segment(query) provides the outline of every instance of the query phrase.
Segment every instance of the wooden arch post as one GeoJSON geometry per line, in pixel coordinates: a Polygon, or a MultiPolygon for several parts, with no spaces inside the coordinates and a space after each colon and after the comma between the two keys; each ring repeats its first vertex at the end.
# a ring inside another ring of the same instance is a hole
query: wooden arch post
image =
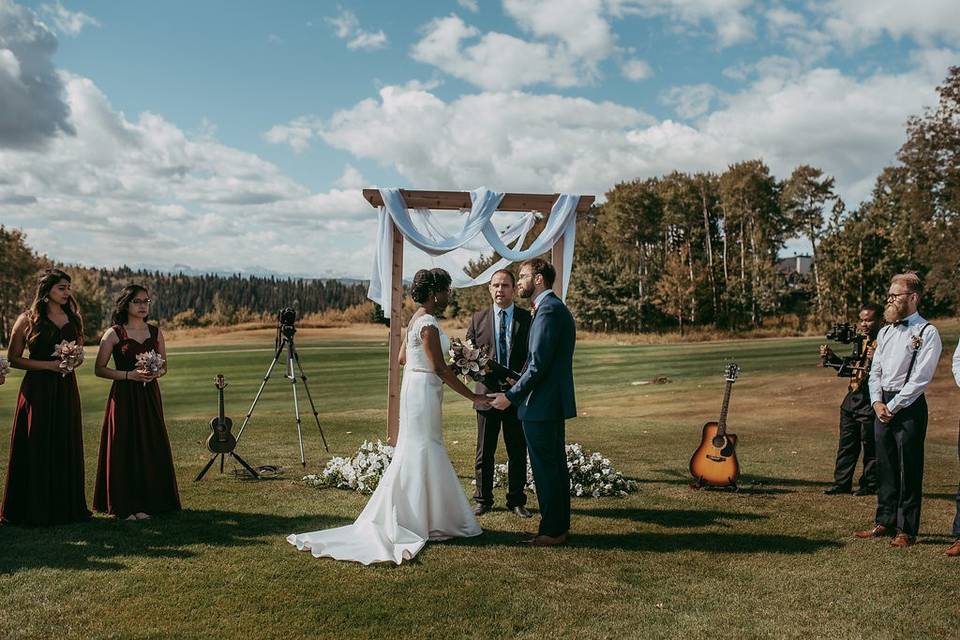
{"type": "MultiPolygon", "coordinates": [[[[402,281],[403,263],[403,237],[391,220],[393,241],[392,282],[390,314],[388,391],[388,443],[395,446],[399,428],[400,370],[398,356],[402,338],[403,285],[402,281]]],[[[408,208],[427,208],[437,210],[455,210],[470,209],[472,205],[470,192],[406,190],[400,189],[408,208]]],[[[497,209],[499,211],[536,211],[548,215],[560,194],[538,194],[506,193],[497,209]]],[[[558,275],[563,273],[564,240],[561,236],[552,248],[551,261],[558,275]]],[[[384,205],[379,189],[363,189],[363,196],[373,207],[378,208],[384,205]]],[[[588,211],[596,198],[591,195],[581,195],[577,209],[578,214],[588,211]]],[[[554,284],[554,289],[559,296],[563,285],[559,276],[554,284]]]]}

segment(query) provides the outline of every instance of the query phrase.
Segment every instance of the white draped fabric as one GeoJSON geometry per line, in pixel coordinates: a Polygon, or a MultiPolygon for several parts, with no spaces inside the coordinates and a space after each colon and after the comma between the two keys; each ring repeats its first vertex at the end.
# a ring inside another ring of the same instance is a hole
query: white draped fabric
{"type": "Polygon", "coordinates": [[[522,250],[523,242],[536,220],[535,214],[529,213],[520,222],[498,232],[491,219],[503,197],[503,193],[491,191],[481,187],[471,192],[472,207],[467,213],[462,229],[451,235],[442,228],[428,209],[417,209],[411,214],[399,189],[380,189],[384,204],[379,210],[377,241],[368,293],[368,298],[382,306],[385,317],[389,317],[391,308],[393,245],[393,224],[407,241],[430,256],[451,274],[454,287],[461,288],[486,283],[493,272],[511,263],[535,257],[549,250],[562,237],[564,241],[563,272],[557,275],[561,278],[561,298],[566,296],[571,271],[576,227],[576,211],[580,195],[562,194],[555,202],[544,230],[529,248],[522,250]],[[493,252],[499,253],[502,259],[475,278],[464,271],[469,263],[493,252]]]}

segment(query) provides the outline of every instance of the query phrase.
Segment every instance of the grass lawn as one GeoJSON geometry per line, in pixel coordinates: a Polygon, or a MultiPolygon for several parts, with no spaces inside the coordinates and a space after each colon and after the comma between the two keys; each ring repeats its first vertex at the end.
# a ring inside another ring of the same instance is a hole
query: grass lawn
{"type": "MultiPolygon", "coordinates": [[[[208,457],[203,443],[216,410],[215,373],[227,378],[227,412],[239,427],[272,355],[270,340],[218,339],[216,345],[171,344],[170,375],[161,381],[184,512],[136,524],[97,516],[89,523],[38,529],[0,526],[0,637],[299,638],[561,638],[757,637],[890,638],[957,638],[960,627],[960,560],[945,559],[958,479],[957,441],[960,395],[948,371],[960,324],[944,323],[945,353],[928,398],[932,413],[926,444],[925,496],[920,544],[904,551],[892,550],[882,541],[852,539],[851,532],[872,523],[875,498],[822,495],[832,478],[838,406],[846,385],[815,365],[818,340],[806,338],[663,345],[620,345],[610,342],[584,342],[577,349],[576,374],[580,418],[568,423],[568,439],[609,456],[617,468],[639,481],[639,492],[622,499],[574,499],[571,544],[559,549],[528,549],[517,544],[518,534],[536,526],[506,513],[500,489],[498,510],[480,519],[486,533],[479,538],[428,545],[412,563],[369,567],[313,558],[286,543],[286,534],[350,523],[367,499],[345,491],[309,489],[297,481],[305,473],[319,473],[327,459],[306,402],[302,402],[307,469],[300,468],[289,384],[275,374],[237,450],[253,464],[282,464],[283,478],[252,482],[213,470],[201,483],[192,480],[208,457]],[[744,369],[733,391],[729,428],[739,435],[743,478],[740,492],[689,490],[686,466],[705,422],[718,414],[723,387],[722,368],[730,356],[744,369]],[[665,375],[670,384],[635,385],[665,375]]],[[[386,336],[344,338],[306,330],[297,338],[332,454],[351,454],[363,439],[382,437],[385,431],[386,336]]],[[[448,392],[445,408],[447,445],[466,492],[471,490],[476,418],[466,401],[448,392]]],[[[108,384],[92,376],[92,360],[81,371],[89,503],[92,499],[100,425],[108,384]]],[[[0,390],[0,470],[5,472],[10,426],[20,375],[17,371],[0,390]]]]}

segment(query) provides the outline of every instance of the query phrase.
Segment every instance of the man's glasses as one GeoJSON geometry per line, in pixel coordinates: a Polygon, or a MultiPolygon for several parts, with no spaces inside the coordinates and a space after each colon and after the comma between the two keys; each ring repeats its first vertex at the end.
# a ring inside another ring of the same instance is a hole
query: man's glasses
{"type": "Polygon", "coordinates": [[[897,300],[901,296],[909,296],[913,292],[905,292],[907,293],[889,294],[886,298],[886,302],[893,302],[897,300]]]}
{"type": "Polygon", "coordinates": [[[131,301],[132,304],[143,305],[147,305],[151,304],[152,300],[148,298],[145,299],[135,298],[131,301]]]}

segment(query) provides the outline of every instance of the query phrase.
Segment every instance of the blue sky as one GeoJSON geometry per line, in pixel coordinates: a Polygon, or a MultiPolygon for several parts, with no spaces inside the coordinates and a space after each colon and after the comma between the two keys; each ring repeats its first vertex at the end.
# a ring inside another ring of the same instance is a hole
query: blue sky
{"type": "Polygon", "coordinates": [[[320,276],[367,276],[370,261],[373,212],[358,195],[360,186],[557,191],[601,194],[618,181],[679,170],[721,170],[730,163],[761,156],[781,178],[799,163],[813,164],[836,176],[841,195],[851,207],[867,196],[878,170],[890,162],[903,139],[903,122],[935,99],[934,88],[960,59],[960,9],[955,1],[831,0],[760,2],[749,0],[457,0],[426,2],[26,2],[0,1],[0,223],[25,229],[33,246],[57,258],[86,264],[185,265],[200,269],[270,271],[320,276]]]}

